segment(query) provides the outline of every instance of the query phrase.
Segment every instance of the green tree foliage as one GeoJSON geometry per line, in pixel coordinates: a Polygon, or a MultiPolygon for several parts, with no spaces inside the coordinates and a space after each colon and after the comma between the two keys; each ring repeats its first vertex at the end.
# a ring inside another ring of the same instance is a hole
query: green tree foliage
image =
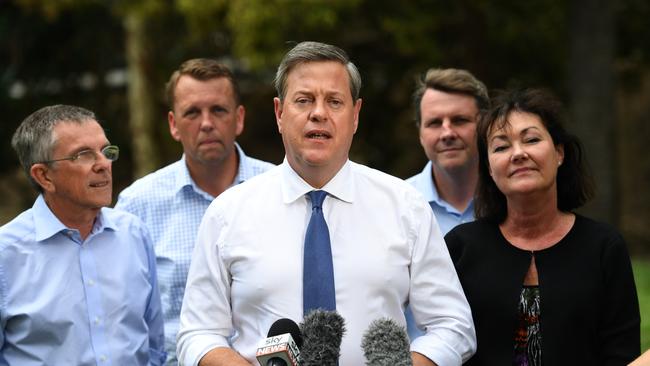
{"type": "MultiPolygon", "coordinates": [[[[406,2],[357,0],[351,1],[298,0],[176,1],[149,0],[136,2],[83,0],[54,2],[31,0],[20,0],[26,9],[38,8],[49,16],[85,4],[103,7],[117,18],[124,27],[126,41],[136,39],[134,29],[140,29],[150,42],[139,41],[123,49],[121,55],[131,71],[141,68],[132,77],[132,90],[140,86],[142,97],[162,89],[166,73],[187,56],[213,56],[229,60],[240,76],[259,86],[247,89],[252,100],[271,96],[270,82],[279,59],[294,43],[305,40],[317,40],[336,44],[347,50],[364,77],[362,122],[352,155],[357,159],[401,176],[413,174],[423,162],[412,121],[410,99],[415,77],[431,66],[468,68],[492,87],[503,87],[516,80],[532,83],[544,82],[556,89],[561,86],[564,69],[561,60],[566,48],[562,41],[565,20],[562,2],[558,0],[532,0],[524,4],[511,0],[496,5],[484,0],[466,0],[455,2],[436,0],[419,0],[406,2]],[[129,48],[143,53],[141,61],[127,59],[129,48]],[[151,47],[159,37],[168,40],[165,46],[151,47]],[[172,24],[158,20],[178,13],[172,24]]],[[[167,161],[157,161],[157,155],[140,151],[133,156],[146,159],[136,164],[136,176],[153,168],[146,161],[158,165],[167,161]]],[[[156,118],[155,110],[131,96],[131,115],[141,113],[144,121],[156,118]]],[[[249,105],[249,111],[257,109],[266,111],[264,132],[274,133],[270,100],[264,108],[249,105]]],[[[133,137],[149,135],[139,132],[152,129],[146,125],[132,132],[133,137]]],[[[158,102],[159,114],[162,101],[157,94],[151,99],[158,102]]],[[[155,129],[153,133],[165,134],[155,129]]]]}
{"type": "MultiPolygon", "coordinates": [[[[215,57],[231,66],[240,80],[246,109],[246,129],[239,141],[250,154],[279,163],[283,153],[273,114],[271,82],[280,57],[298,41],[315,40],[336,44],[347,51],[363,76],[361,123],[353,145],[352,158],[403,178],[418,172],[426,161],[418,142],[410,100],[415,78],[431,67],[455,67],[469,69],[492,90],[514,85],[541,86],[554,90],[567,104],[572,102],[576,90],[588,90],[595,80],[572,81],[572,68],[593,66],[594,59],[575,50],[582,42],[571,37],[576,15],[569,10],[572,3],[561,0],[498,1],[478,0],[414,0],[410,1],[368,0],[140,0],[14,0],[0,4],[0,84],[6,92],[0,95],[0,105],[9,117],[8,128],[0,130],[2,141],[8,141],[18,122],[39,106],[54,103],[75,103],[94,109],[107,123],[110,137],[124,149],[116,171],[117,192],[135,177],[178,158],[181,148],[169,137],[165,115],[167,109],[162,94],[165,81],[180,62],[193,57],[215,57]],[[139,98],[127,95],[127,86],[111,87],[104,82],[105,75],[125,67],[133,74],[128,88],[138,89],[139,98]],[[134,132],[132,118],[139,113],[148,126],[134,132]],[[138,149],[136,142],[140,136],[150,138],[149,153],[138,149]],[[80,81],[90,74],[97,79],[93,88],[80,88],[80,81]],[[10,97],[9,90],[18,90],[23,87],[24,95],[20,98],[10,97]],[[128,46],[135,29],[139,29],[141,39],[128,46]],[[588,83],[587,87],[576,88],[576,83],[588,83]]],[[[625,135],[634,138],[634,143],[622,144],[625,154],[633,154],[632,146],[642,147],[648,133],[642,116],[647,116],[650,58],[649,28],[650,5],[645,0],[622,0],[612,6],[594,10],[614,12],[614,88],[624,88],[624,94],[618,94],[618,107],[625,110],[624,120],[617,114],[617,126],[625,126],[625,135]],[[633,94],[634,109],[628,107],[633,94]]],[[[12,173],[17,161],[6,143],[0,147],[4,156],[0,172],[12,173]]],[[[612,115],[611,111],[598,114],[605,103],[583,98],[581,106],[594,110],[592,115],[612,115]]],[[[599,154],[614,153],[606,146],[594,150],[599,154]]],[[[648,163],[641,167],[642,174],[650,175],[648,163]]],[[[626,169],[640,168],[627,162],[626,169]]]]}
{"type": "Polygon", "coordinates": [[[564,2],[559,0],[533,0],[523,3],[512,0],[501,2],[497,5],[485,0],[467,0],[451,2],[439,0],[419,0],[406,2],[357,0],[353,1],[304,1],[278,0],[214,1],[201,5],[188,0],[178,0],[178,7],[196,35],[213,32],[209,19],[224,19],[233,53],[246,72],[256,72],[268,84],[282,55],[298,41],[317,40],[338,45],[345,49],[361,70],[364,79],[362,121],[353,150],[354,158],[401,176],[415,173],[423,163],[411,115],[410,97],[416,77],[430,67],[460,67],[469,69],[493,88],[501,88],[516,82],[548,86],[563,92],[564,61],[567,45],[564,41],[566,28],[566,14],[564,2]]]}
{"type": "Polygon", "coordinates": [[[250,68],[258,69],[276,66],[285,50],[283,45],[294,36],[302,37],[309,36],[319,39],[328,33],[340,30],[341,16],[356,9],[361,0],[335,0],[331,1],[319,0],[308,1],[274,0],[269,1],[259,0],[231,1],[217,0],[204,4],[199,4],[190,0],[178,0],[177,4],[180,12],[186,16],[192,29],[199,32],[209,32],[213,29],[208,26],[214,16],[221,18],[225,15],[225,22],[232,35],[234,42],[233,52],[250,68]]]}

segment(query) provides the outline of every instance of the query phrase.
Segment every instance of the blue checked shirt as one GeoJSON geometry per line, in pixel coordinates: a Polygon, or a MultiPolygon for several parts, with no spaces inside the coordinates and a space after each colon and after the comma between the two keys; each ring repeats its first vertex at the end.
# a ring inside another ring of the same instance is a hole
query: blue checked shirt
{"type": "MultiPolygon", "coordinates": [[[[205,211],[215,197],[197,187],[191,177],[183,156],[180,160],[146,176],[136,181],[121,192],[115,207],[132,213],[141,218],[148,227],[154,243],[158,275],[165,325],[165,347],[168,354],[168,365],[176,365],[176,337],[178,330],[180,313],[188,271],[199,225],[205,211]]],[[[252,158],[246,156],[241,148],[236,144],[239,161],[238,173],[232,185],[238,184],[273,167],[273,164],[252,158]]]]}

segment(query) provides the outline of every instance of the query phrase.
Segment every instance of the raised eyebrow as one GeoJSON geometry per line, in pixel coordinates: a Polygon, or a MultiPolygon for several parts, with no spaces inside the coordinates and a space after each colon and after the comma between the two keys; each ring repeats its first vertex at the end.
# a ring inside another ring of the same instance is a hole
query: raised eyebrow
{"type": "Polygon", "coordinates": [[[293,93],[292,98],[305,97],[312,97],[313,95],[314,94],[305,90],[298,90],[293,93]]]}
{"type": "Polygon", "coordinates": [[[532,126],[525,128],[521,130],[520,135],[522,136],[531,131],[531,130],[535,130],[537,132],[541,132],[541,130],[536,126],[532,126]]]}
{"type": "Polygon", "coordinates": [[[490,138],[489,142],[490,144],[494,142],[495,140],[504,141],[508,141],[508,139],[505,134],[497,134],[490,138]]]}
{"type": "Polygon", "coordinates": [[[346,95],[347,94],[337,91],[331,91],[326,94],[329,98],[335,97],[334,98],[344,99],[346,95]]]}

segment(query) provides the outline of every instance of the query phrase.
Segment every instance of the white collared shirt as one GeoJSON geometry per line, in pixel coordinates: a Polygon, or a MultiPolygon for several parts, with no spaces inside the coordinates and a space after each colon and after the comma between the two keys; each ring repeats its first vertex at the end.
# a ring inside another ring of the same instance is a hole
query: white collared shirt
{"type": "MultiPolygon", "coordinates": [[[[323,203],[323,211],[330,233],[335,281],[337,310],[345,319],[346,329],[341,348],[340,366],[356,366],[365,364],[361,343],[362,335],[373,320],[387,316],[405,325],[404,308],[409,300],[417,321],[428,333],[413,341],[410,349],[425,355],[440,365],[459,365],[473,354],[476,345],[471,313],[439,229],[428,204],[413,187],[399,179],[349,161],[322,189],[330,193],[323,203]]],[[[258,343],[265,338],[271,324],[279,318],[290,318],[297,322],[302,321],[302,271],[304,238],[311,211],[311,205],[305,194],[313,189],[284,160],[283,164],[223,193],[208,208],[200,226],[190,268],[180,319],[178,353],[181,364],[194,365],[214,347],[232,347],[253,364],[257,364],[254,354],[258,343]]]]}

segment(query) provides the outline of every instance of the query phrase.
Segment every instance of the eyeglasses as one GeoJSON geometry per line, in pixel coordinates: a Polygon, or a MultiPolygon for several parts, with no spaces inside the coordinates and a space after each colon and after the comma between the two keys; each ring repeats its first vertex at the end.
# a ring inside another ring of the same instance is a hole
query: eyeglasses
{"type": "MultiPolygon", "coordinates": [[[[92,164],[96,163],[99,158],[99,154],[94,150],[83,150],[71,156],[63,158],[49,160],[40,162],[41,163],[46,164],[54,162],[68,160],[72,161],[76,161],[82,164],[92,164]]],[[[112,162],[118,160],[119,154],[119,147],[115,145],[108,145],[100,150],[100,153],[106,158],[112,162]]]]}

